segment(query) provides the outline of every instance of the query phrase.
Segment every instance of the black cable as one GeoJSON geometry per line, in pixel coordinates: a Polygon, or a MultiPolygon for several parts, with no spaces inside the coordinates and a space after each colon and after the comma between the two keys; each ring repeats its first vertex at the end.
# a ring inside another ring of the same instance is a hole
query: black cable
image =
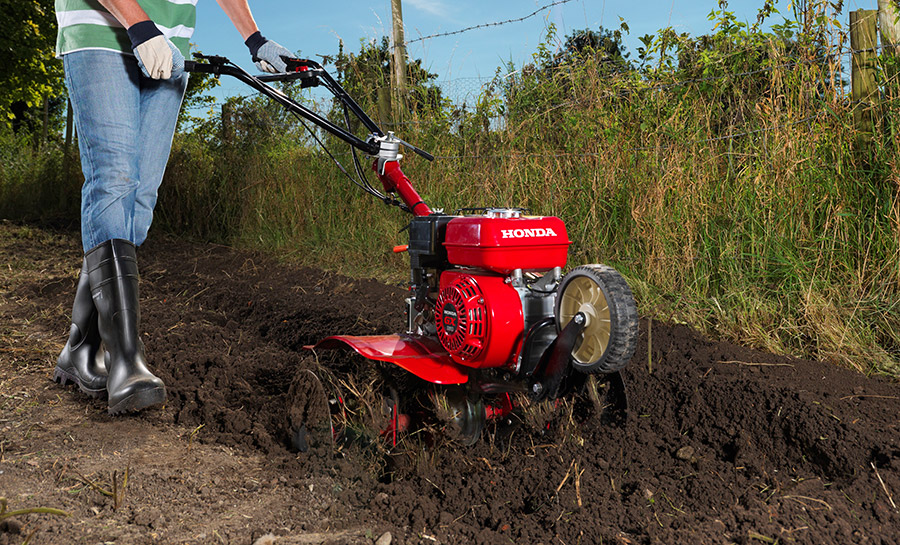
{"type": "MultiPolygon", "coordinates": [[[[304,119],[296,112],[289,108],[287,109],[307,131],[350,182],[369,194],[377,198],[386,204],[396,206],[404,211],[412,212],[405,204],[395,199],[385,196],[374,188],[363,174],[356,152],[355,148],[351,145],[357,174],[361,180],[355,180],[346,169],[335,157],[310,127],[306,124],[304,119]]],[[[291,101],[283,92],[269,89],[265,84],[261,90],[264,95],[280,104],[284,100],[291,101]]],[[[342,102],[348,133],[350,129],[349,117],[346,103],[340,99],[340,95],[329,82],[325,81],[323,86],[342,102]]],[[[232,65],[249,78],[254,78],[250,74],[231,61],[226,60],[227,63],[232,65]]]]}
{"type": "MultiPolygon", "coordinates": [[[[355,148],[351,147],[351,153],[357,175],[359,178],[369,190],[383,200],[387,200],[387,196],[384,195],[372,186],[368,180],[368,178],[363,171],[355,148]]],[[[351,130],[351,126],[348,109],[346,104],[342,104],[344,117],[346,128],[349,132],[351,130]]]]}
{"type": "MultiPolygon", "coordinates": [[[[396,206],[403,211],[412,213],[412,209],[398,200],[383,194],[372,186],[369,182],[367,177],[360,163],[356,148],[350,146],[351,152],[357,175],[369,190],[370,193],[380,198],[386,204],[396,206]]],[[[351,131],[349,114],[347,105],[343,102],[343,111],[347,132],[351,131]]]]}
{"type": "Polygon", "coordinates": [[[310,134],[316,142],[329,157],[339,169],[348,179],[352,183],[364,191],[368,193],[368,189],[355,180],[324,144],[315,133],[298,114],[291,112],[291,113],[298,121],[310,134]]]}
{"type": "Polygon", "coordinates": [[[370,195],[377,198],[386,204],[396,206],[405,212],[410,212],[409,208],[398,200],[387,197],[376,190],[370,185],[365,177],[361,175],[361,167],[357,158],[355,148],[349,146],[353,152],[357,173],[364,182],[364,184],[353,178],[343,165],[335,157],[307,123],[304,119],[295,112],[288,110],[308,132],[319,146],[351,183],[370,195]]]}

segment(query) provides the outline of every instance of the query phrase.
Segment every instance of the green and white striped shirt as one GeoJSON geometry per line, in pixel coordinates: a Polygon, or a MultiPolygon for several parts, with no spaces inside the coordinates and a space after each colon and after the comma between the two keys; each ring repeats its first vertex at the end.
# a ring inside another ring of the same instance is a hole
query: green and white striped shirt
{"type": "MultiPolygon", "coordinates": [[[[59,27],[56,48],[57,57],[70,52],[87,49],[102,49],[132,54],[131,43],[124,27],[96,0],[55,0],[56,15],[59,27]]],[[[189,40],[193,33],[196,20],[196,0],[137,0],[140,5],[164,35],[188,58],[190,49],[189,40]]]]}

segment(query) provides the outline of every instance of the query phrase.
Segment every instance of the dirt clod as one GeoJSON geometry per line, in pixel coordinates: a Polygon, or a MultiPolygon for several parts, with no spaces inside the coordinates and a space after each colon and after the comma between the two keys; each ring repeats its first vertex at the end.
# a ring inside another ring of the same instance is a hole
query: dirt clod
{"type": "Polygon", "coordinates": [[[695,451],[693,447],[689,446],[684,446],[677,450],[676,454],[676,458],[680,460],[689,461],[694,458],[695,451]]]}
{"type": "Polygon", "coordinates": [[[9,534],[21,534],[22,525],[19,521],[14,518],[10,517],[0,522],[0,532],[5,532],[9,534]]]}

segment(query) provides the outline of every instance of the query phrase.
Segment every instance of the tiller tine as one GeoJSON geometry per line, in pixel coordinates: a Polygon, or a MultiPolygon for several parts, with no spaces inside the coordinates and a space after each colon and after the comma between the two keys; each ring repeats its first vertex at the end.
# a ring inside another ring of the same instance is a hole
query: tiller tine
{"type": "Polygon", "coordinates": [[[627,424],[628,410],[627,389],[620,370],[609,374],[591,376],[585,385],[588,395],[604,422],[623,428],[627,424]]]}
{"type": "Polygon", "coordinates": [[[564,379],[569,372],[571,355],[576,342],[586,326],[586,317],[579,311],[547,349],[539,365],[538,379],[531,384],[531,395],[532,401],[541,401],[545,399],[555,399],[559,396],[561,387],[564,379]]]}
{"type": "Polygon", "coordinates": [[[287,421],[290,441],[293,448],[300,452],[306,453],[312,450],[326,449],[331,450],[334,446],[334,430],[332,422],[328,395],[317,375],[309,369],[303,369],[298,372],[293,379],[289,389],[287,403],[287,421]]]}
{"type": "Polygon", "coordinates": [[[624,380],[619,370],[606,376],[610,386],[610,390],[608,398],[612,401],[612,408],[618,413],[620,413],[623,420],[627,417],[628,406],[627,391],[624,380]]]}
{"type": "Polygon", "coordinates": [[[391,447],[396,447],[399,441],[399,434],[408,431],[410,424],[410,416],[400,412],[399,394],[396,389],[391,388],[389,398],[385,399],[388,411],[390,414],[390,420],[388,426],[380,432],[380,436],[390,442],[391,447]]]}

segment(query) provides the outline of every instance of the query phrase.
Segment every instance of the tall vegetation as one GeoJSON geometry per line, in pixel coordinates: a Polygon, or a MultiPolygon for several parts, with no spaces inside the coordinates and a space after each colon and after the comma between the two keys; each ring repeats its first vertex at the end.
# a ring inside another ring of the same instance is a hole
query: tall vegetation
{"type": "Polygon", "coordinates": [[[53,0],[0,0],[3,16],[0,20],[0,79],[3,83],[0,87],[0,124],[5,125],[8,121],[18,118],[19,122],[29,115],[28,109],[43,105],[45,100],[57,98],[63,94],[60,63],[53,60],[56,36],[56,23],[53,0]]]}
{"type": "MultiPolygon", "coordinates": [[[[461,207],[516,206],[564,218],[573,243],[569,263],[606,262],[627,275],[645,315],[693,325],[712,335],[775,351],[831,360],[865,371],[900,375],[900,142],[894,135],[898,121],[896,95],[884,96],[877,110],[871,138],[861,140],[851,121],[855,104],[847,100],[839,14],[830,3],[808,0],[788,19],[766,25],[739,22],[722,1],[710,14],[712,33],[695,38],[666,29],[644,38],[634,57],[622,47],[621,30],[589,29],[558,39],[553,28],[527,65],[503,67],[474,103],[462,108],[429,88],[433,78],[419,75],[423,97],[378,116],[403,138],[439,156],[433,164],[409,153],[402,166],[429,204],[452,212],[461,207]]],[[[195,123],[177,139],[160,203],[160,225],[202,238],[267,248],[290,258],[352,273],[404,279],[406,263],[389,249],[404,242],[405,215],[357,191],[314,144],[308,131],[277,107],[261,99],[231,99],[222,116],[195,123]]],[[[346,55],[336,72],[370,112],[378,112],[389,77],[379,44],[364,44],[359,55],[346,55]]],[[[338,114],[326,100],[288,86],[285,91],[324,111],[338,114]]],[[[328,140],[336,157],[350,167],[349,154],[328,140]]],[[[771,0],[761,7],[761,19],[778,15],[771,0]]]]}

